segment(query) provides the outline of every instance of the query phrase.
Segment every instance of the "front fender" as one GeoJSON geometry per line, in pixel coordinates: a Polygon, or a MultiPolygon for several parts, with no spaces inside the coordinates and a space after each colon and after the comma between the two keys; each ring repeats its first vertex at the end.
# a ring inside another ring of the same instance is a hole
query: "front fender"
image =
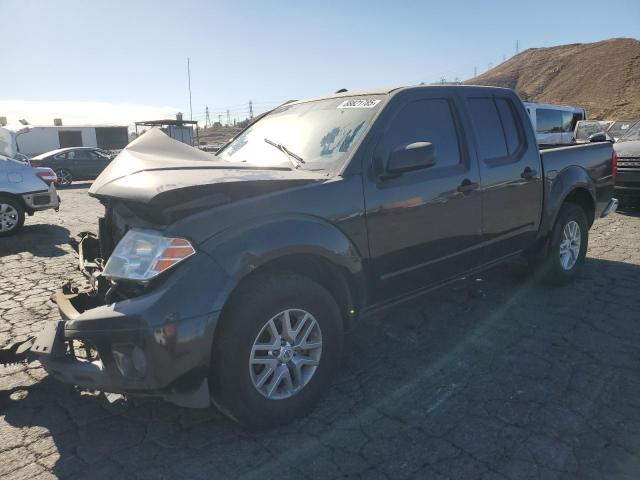
{"type": "Polygon", "coordinates": [[[259,267],[280,257],[297,254],[308,254],[322,257],[334,264],[344,268],[352,274],[360,274],[362,270],[362,258],[354,244],[340,229],[323,219],[308,215],[277,215],[261,219],[258,223],[253,221],[245,225],[238,225],[208,240],[202,246],[225,270],[228,275],[238,280],[259,267]]]}

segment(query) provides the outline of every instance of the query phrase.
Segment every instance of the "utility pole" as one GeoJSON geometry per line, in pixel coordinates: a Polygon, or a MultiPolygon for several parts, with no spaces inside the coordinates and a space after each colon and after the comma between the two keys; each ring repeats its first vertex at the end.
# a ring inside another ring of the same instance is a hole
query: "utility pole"
{"type": "Polygon", "coordinates": [[[207,128],[211,127],[210,113],[209,112],[208,106],[206,106],[205,109],[206,115],[205,124],[205,128],[207,128]]]}
{"type": "Polygon", "coordinates": [[[517,56],[518,52],[519,54],[519,40],[516,40],[515,52],[517,56]]]}
{"type": "Polygon", "coordinates": [[[252,102],[250,99],[249,104],[249,115],[250,119],[253,119],[253,111],[252,102]]]}
{"type": "Polygon", "coordinates": [[[221,119],[222,119],[222,115],[220,114],[218,114],[218,122],[220,126],[222,126],[221,119]]]}
{"type": "Polygon", "coordinates": [[[188,82],[189,97],[190,111],[190,120],[193,120],[192,101],[191,87],[190,78],[190,59],[188,56],[187,60],[187,64],[188,82]]]}
{"type": "Polygon", "coordinates": [[[227,126],[230,126],[231,122],[230,121],[230,113],[228,108],[226,112],[227,120],[227,126]]]}
{"type": "Polygon", "coordinates": [[[474,66],[474,77],[477,77],[477,66],[474,66]]]}

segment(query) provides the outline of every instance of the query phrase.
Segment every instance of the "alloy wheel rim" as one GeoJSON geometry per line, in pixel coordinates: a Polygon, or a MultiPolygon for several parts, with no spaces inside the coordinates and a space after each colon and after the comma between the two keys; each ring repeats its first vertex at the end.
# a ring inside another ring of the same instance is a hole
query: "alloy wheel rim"
{"type": "Polygon", "coordinates": [[[71,182],[71,177],[70,173],[64,170],[59,170],[55,172],[58,179],[58,183],[61,185],[69,185],[71,182]]]}
{"type": "Polygon", "coordinates": [[[262,328],[255,339],[250,353],[249,366],[250,374],[253,385],[260,394],[269,399],[278,400],[289,398],[298,393],[307,385],[316,372],[319,365],[322,352],[322,333],[319,325],[313,314],[301,309],[287,309],[272,317],[262,328]]]}
{"type": "Polygon", "coordinates": [[[19,215],[16,209],[10,204],[0,203],[0,232],[6,232],[10,231],[14,229],[18,223],[19,215]]]}
{"type": "Polygon", "coordinates": [[[575,265],[579,256],[581,244],[581,235],[580,228],[577,222],[572,220],[566,224],[563,230],[559,253],[561,266],[566,271],[571,270],[575,265]]]}

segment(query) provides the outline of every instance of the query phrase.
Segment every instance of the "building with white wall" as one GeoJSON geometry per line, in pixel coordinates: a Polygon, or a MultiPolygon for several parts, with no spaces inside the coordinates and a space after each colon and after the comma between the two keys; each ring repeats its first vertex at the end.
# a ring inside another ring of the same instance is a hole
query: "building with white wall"
{"type": "Polygon", "coordinates": [[[43,153],[60,148],[81,146],[101,148],[107,150],[123,149],[128,143],[128,126],[90,126],[84,125],[82,126],[33,126],[28,131],[17,136],[16,141],[19,152],[31,157],[43,153]]]}

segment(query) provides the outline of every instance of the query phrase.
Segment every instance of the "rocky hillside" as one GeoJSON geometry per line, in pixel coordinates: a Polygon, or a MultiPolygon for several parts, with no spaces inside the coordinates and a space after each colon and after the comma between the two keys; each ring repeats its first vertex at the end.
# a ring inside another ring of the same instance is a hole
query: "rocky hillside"
{"type": "Polygon", "coordinates": [[[640,41],[633,39],[611,39],[595,43],[565,45],[546,48],[531,48],[513,57],[487,72],[465,82],[467,84],[491,85],[507,87],[515,89],[525,101],[578,105],[585,107],[591,119],[629,119],[640,118],[640,41]]]}

